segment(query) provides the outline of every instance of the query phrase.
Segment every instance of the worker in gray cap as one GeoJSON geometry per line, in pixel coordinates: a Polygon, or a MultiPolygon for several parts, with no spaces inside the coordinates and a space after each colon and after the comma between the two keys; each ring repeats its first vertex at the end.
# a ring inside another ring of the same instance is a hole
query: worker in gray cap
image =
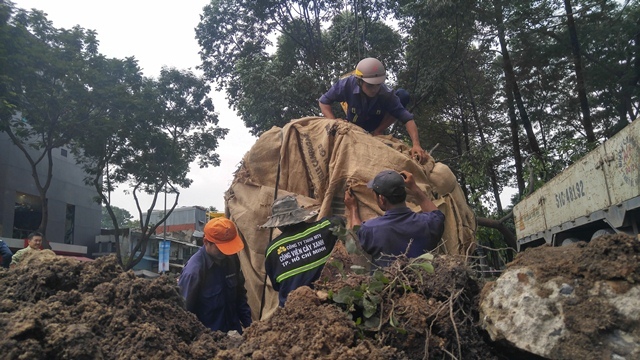
{"type": "Polygon", "coordinates": [[[351,227],[360,226],[356,234],[364,250],[371,255],[375,265],[382,267],[389,265],[397,255],[406,254],[409,258],[417,257],[436,248],[444,231],[444,215],[421,189],[416,184],[412,174],[406,171],[398,172],[391,170],[384,170],[366,185],[375,193],[376,201],[381,210],[385,211],[384,215],[364,222],[361,221],[358,211],[358,205],[356,199],[348,189],[345,193],[345,203],[348,219],[351,227]],[[406,204],[407,190],[417,199],[422,211],[417,213],[408,208],[406,204]]]}

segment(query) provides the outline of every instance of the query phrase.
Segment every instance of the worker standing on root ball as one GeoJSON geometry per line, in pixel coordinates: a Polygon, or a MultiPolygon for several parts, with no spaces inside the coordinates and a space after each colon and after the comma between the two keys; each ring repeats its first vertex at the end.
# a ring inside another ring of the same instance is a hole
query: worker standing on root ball
{"type": "Polygon", "coordinates": [[[262,228],[278,228],[282,233],[270,242],[267,248],[265,268],[274,289],[279,292],[279,305],[284,306],[289,293],[299,287],[304,286],[311,286],[320,276],[338,238],[333,232],[334,228],[345,225],[343,220],[338,217],[327,217],[315,222],[305,222],[316,215],[315,213],[300,207],[295,197],[290,194],[274,201],[272,208],[272,214],[262,228]]]}
{"type": "Polygon", "coordinates": [[[371,255],[375,265],[382,267],[387,266],[394,260],[394,256],[405,254],[410,258],[417,257],[436,248],[443,234],[445,216],[419,187],[415,182],[412,174],[406,171],[398,172],[391,170],[384,170],[366,185],[375,193],[377,205],[386,213],[381,216],[362,223],[358,211],[358,205],[354,196],[347,189],[344,200],[347,214],[351,227],[361,225],[357,232],[360,243],[365,251],[371,255]],[[407,207],[406,203],[407,189],[415,197],[423,212],[416,213],[407,207]]]}
{"type": "Polygon", "coordinates": [[[243,327],[248,327],[251,323],[251,311],[247,301],[246,291],[244,285],[244,277],[241,271],[239,259],[237,253],[243,249],[244,245],[233,222],[225,218],[214,218],[205,225],[203,246],[189,259],[180,276],[178,284],[181,294],[185,300],[186,309],[195,314],[204,325],[214,331],[220,331],[227,332],[233,330],[242,333],[243,327]]]}
{"type": "Polygon", "coordinates": [[[344,78],[335,83],[319,100],[319,106],[322,113],[326,118],[335,119],[331,106],[335,102],[347,102],[346,120],[355,124],[375,135],[383,133],[384,129],[390,125],[389,119],[398,119],[404,124],[412,142],[411,157],[424,164],[427,160],[427,155],[421,146],[417,126],[411,113],[404,108],[398,95],[384,85],[386,78],[386,71],[383,64],[375,58],[365,58],[359,62],[353,75],[344,78]]]}

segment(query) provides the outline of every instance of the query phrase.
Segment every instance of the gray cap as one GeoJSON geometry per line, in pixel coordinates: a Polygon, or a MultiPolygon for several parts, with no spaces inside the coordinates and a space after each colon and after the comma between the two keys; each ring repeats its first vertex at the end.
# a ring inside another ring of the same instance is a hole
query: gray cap
{"type": "Polygon", "coordinates": [[[391,170],[384,170],[377,174],[374,179],[368,182],[367,187],[373,189],[376,193],[389,197],[398,196],[406,194],[404,178],[401,174],[395,171],[391,170]]]}
{"type": "Polygon", "coordinates": [[[272,215],[268,219],[266,223],[260,226],[263,228],[270,228],[296,224],[307,220],[317,215],[317,211],[311,211],[300,207],[294,195],[288,195],[274,201],[272,208],[272,215]]]}

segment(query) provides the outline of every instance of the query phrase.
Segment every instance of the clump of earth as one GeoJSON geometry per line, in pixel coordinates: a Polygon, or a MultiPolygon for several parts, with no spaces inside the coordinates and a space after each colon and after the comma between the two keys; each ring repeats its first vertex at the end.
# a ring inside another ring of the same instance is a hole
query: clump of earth
{"type": "Polygon", "coordinates": [[[230,337],[225,334],[212,332],[204,327],[195,316],[182,309],[182,299],[177,291],[175,277],[164,276],[151,280],[136,277],[133,272],[124,272],[113,256],[103,257],[91,262],[83,262],[70,258],[57,256],[47,249],[26,258],[25,263],[13,269],[0,271],[0,328],[3,335],[0,340],[0,353],[4,359],[139,359],[145,358],[168,359],[209,359],[219,351],[229,346],[230,337]]]}
{"type": "MultiPolygon", "coordinates": [[[[314,288],[302,287],[291,293],[284,308],[280,308],[268,319],[254,322],[242,336],[211,331],[203,326],[194,315],[184,310],[174,276],[164,275],[154,279],[137,278],[131,271],[124,272],[112,255],[87,262],[59,256],[44,250],[26,258],[23,264],[13,269],[0,271],[0,332],[0,352],[4,359],[115,359],[130,358],[171,359],[505,359],[534,359],[538,357],[499,343],[493,343],[479,325],[478,304],[483,282],[461,257],[438,255],[432,260],[399,258],[388,268],[374,273],[351,270],[351,256],[339,245],[314,288]]],[[[567,265],[574,276],[577,269],[588,269],[588,273],[608,275],[609,270],[597,270],[588,258],[577,258],[567,265]]],[[[558,260],[547,249],[520,254],[515,262],[520,265],[545,256],[558,260]]],[[[610,243],[601,238],[597,244],[601,258],[607,258],[608,248],[620,241],[611,236],[610,243]]],[[[638,273],[637,255],[634,262],[615,267],[638,273]]]]}
{"type": "Polygon", "coordinates": [[[517,256],[497,281],[487,283],[483,290],[480,304],[486,329],[492,334],[492,338],[508,341],[517,346],[554,359],[610,359],[640,359],[640,297],[640,240],[625,234],[615,234],[596,238],[588,243],[581,242],[561,247],[542,247],[529,249],[517,256]],[[536,339],[530,334],[539,334],[536,339]]]}

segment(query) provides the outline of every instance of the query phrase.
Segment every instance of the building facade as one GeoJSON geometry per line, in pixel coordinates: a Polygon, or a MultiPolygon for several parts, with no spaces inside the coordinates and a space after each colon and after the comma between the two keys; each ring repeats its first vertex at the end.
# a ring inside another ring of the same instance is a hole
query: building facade
{"type": "MultiPolygon", "coordinates": [[[[196,236],[203,231],[204,226],[207,221],[207,211],[204,207],[198,206],[186,206],[174,209],[165,222],[156,229],[156,235],[162,235],[165,231],[165,224],[166,226],[166,233],[171,233],[182,232],[186,235],[192,236],[195,232],[196,236]]],[[[158,223],[164,214],[164,210],[155,210],[151,212],[150,223],[158,223]]]]}
{"type": "MultiPolygon", "coordinates": [[[[165,271],[179,273],[190,257],[197,252],[202,243],[202,239],[191,236],[186,237],[182,232],[167,233],[166,241],[169,242],[168,255],[168,269],[165,271]],[[173,237],[174,233],[179,237],[173,237]]],[[[140,262],[132,268],[137,273],[142,271],[147,277],[148,274],[159,273],[160,252],[160,244],[163,240],[163,236],[156,236],[152,235],[147,244],[145,254],[140,262]]],[[[95,258],[116,253],[115,230],[111,229],[102,229],[100,235],[95,237],[95,242],[97,246],[97,251],[92,254],[95,258]]],[[[139,230],[126,229],[121,229],[119,238],[122,254],[130,254],[141,237],[139,230]]]]}
{"type": "MultiPolygon", "coordinates": [[[[48,211],[48,222],[46,230],[46,238],[51,243],[64,244],[66,249],[72,249],[77,245],[78,255],[87,255],[97,251],[95,237],[100,234],[101,206],[93,200],[96,196],[95,189],[83,183],[85,175],[81,168],[77,165],[70,151],[64,148],[53,149],[53,168],[51,184],[47,193],[48,211]]],[[[31,232],[37,229],[41,220],[41,202],[30,165],[22,151],[14,144],[6,133],[0,131],[0,237],[12,239],[23,239],[31,232]]],[[[37,168],[42,181],[46,180],[46,165],[37,168]]]]}

